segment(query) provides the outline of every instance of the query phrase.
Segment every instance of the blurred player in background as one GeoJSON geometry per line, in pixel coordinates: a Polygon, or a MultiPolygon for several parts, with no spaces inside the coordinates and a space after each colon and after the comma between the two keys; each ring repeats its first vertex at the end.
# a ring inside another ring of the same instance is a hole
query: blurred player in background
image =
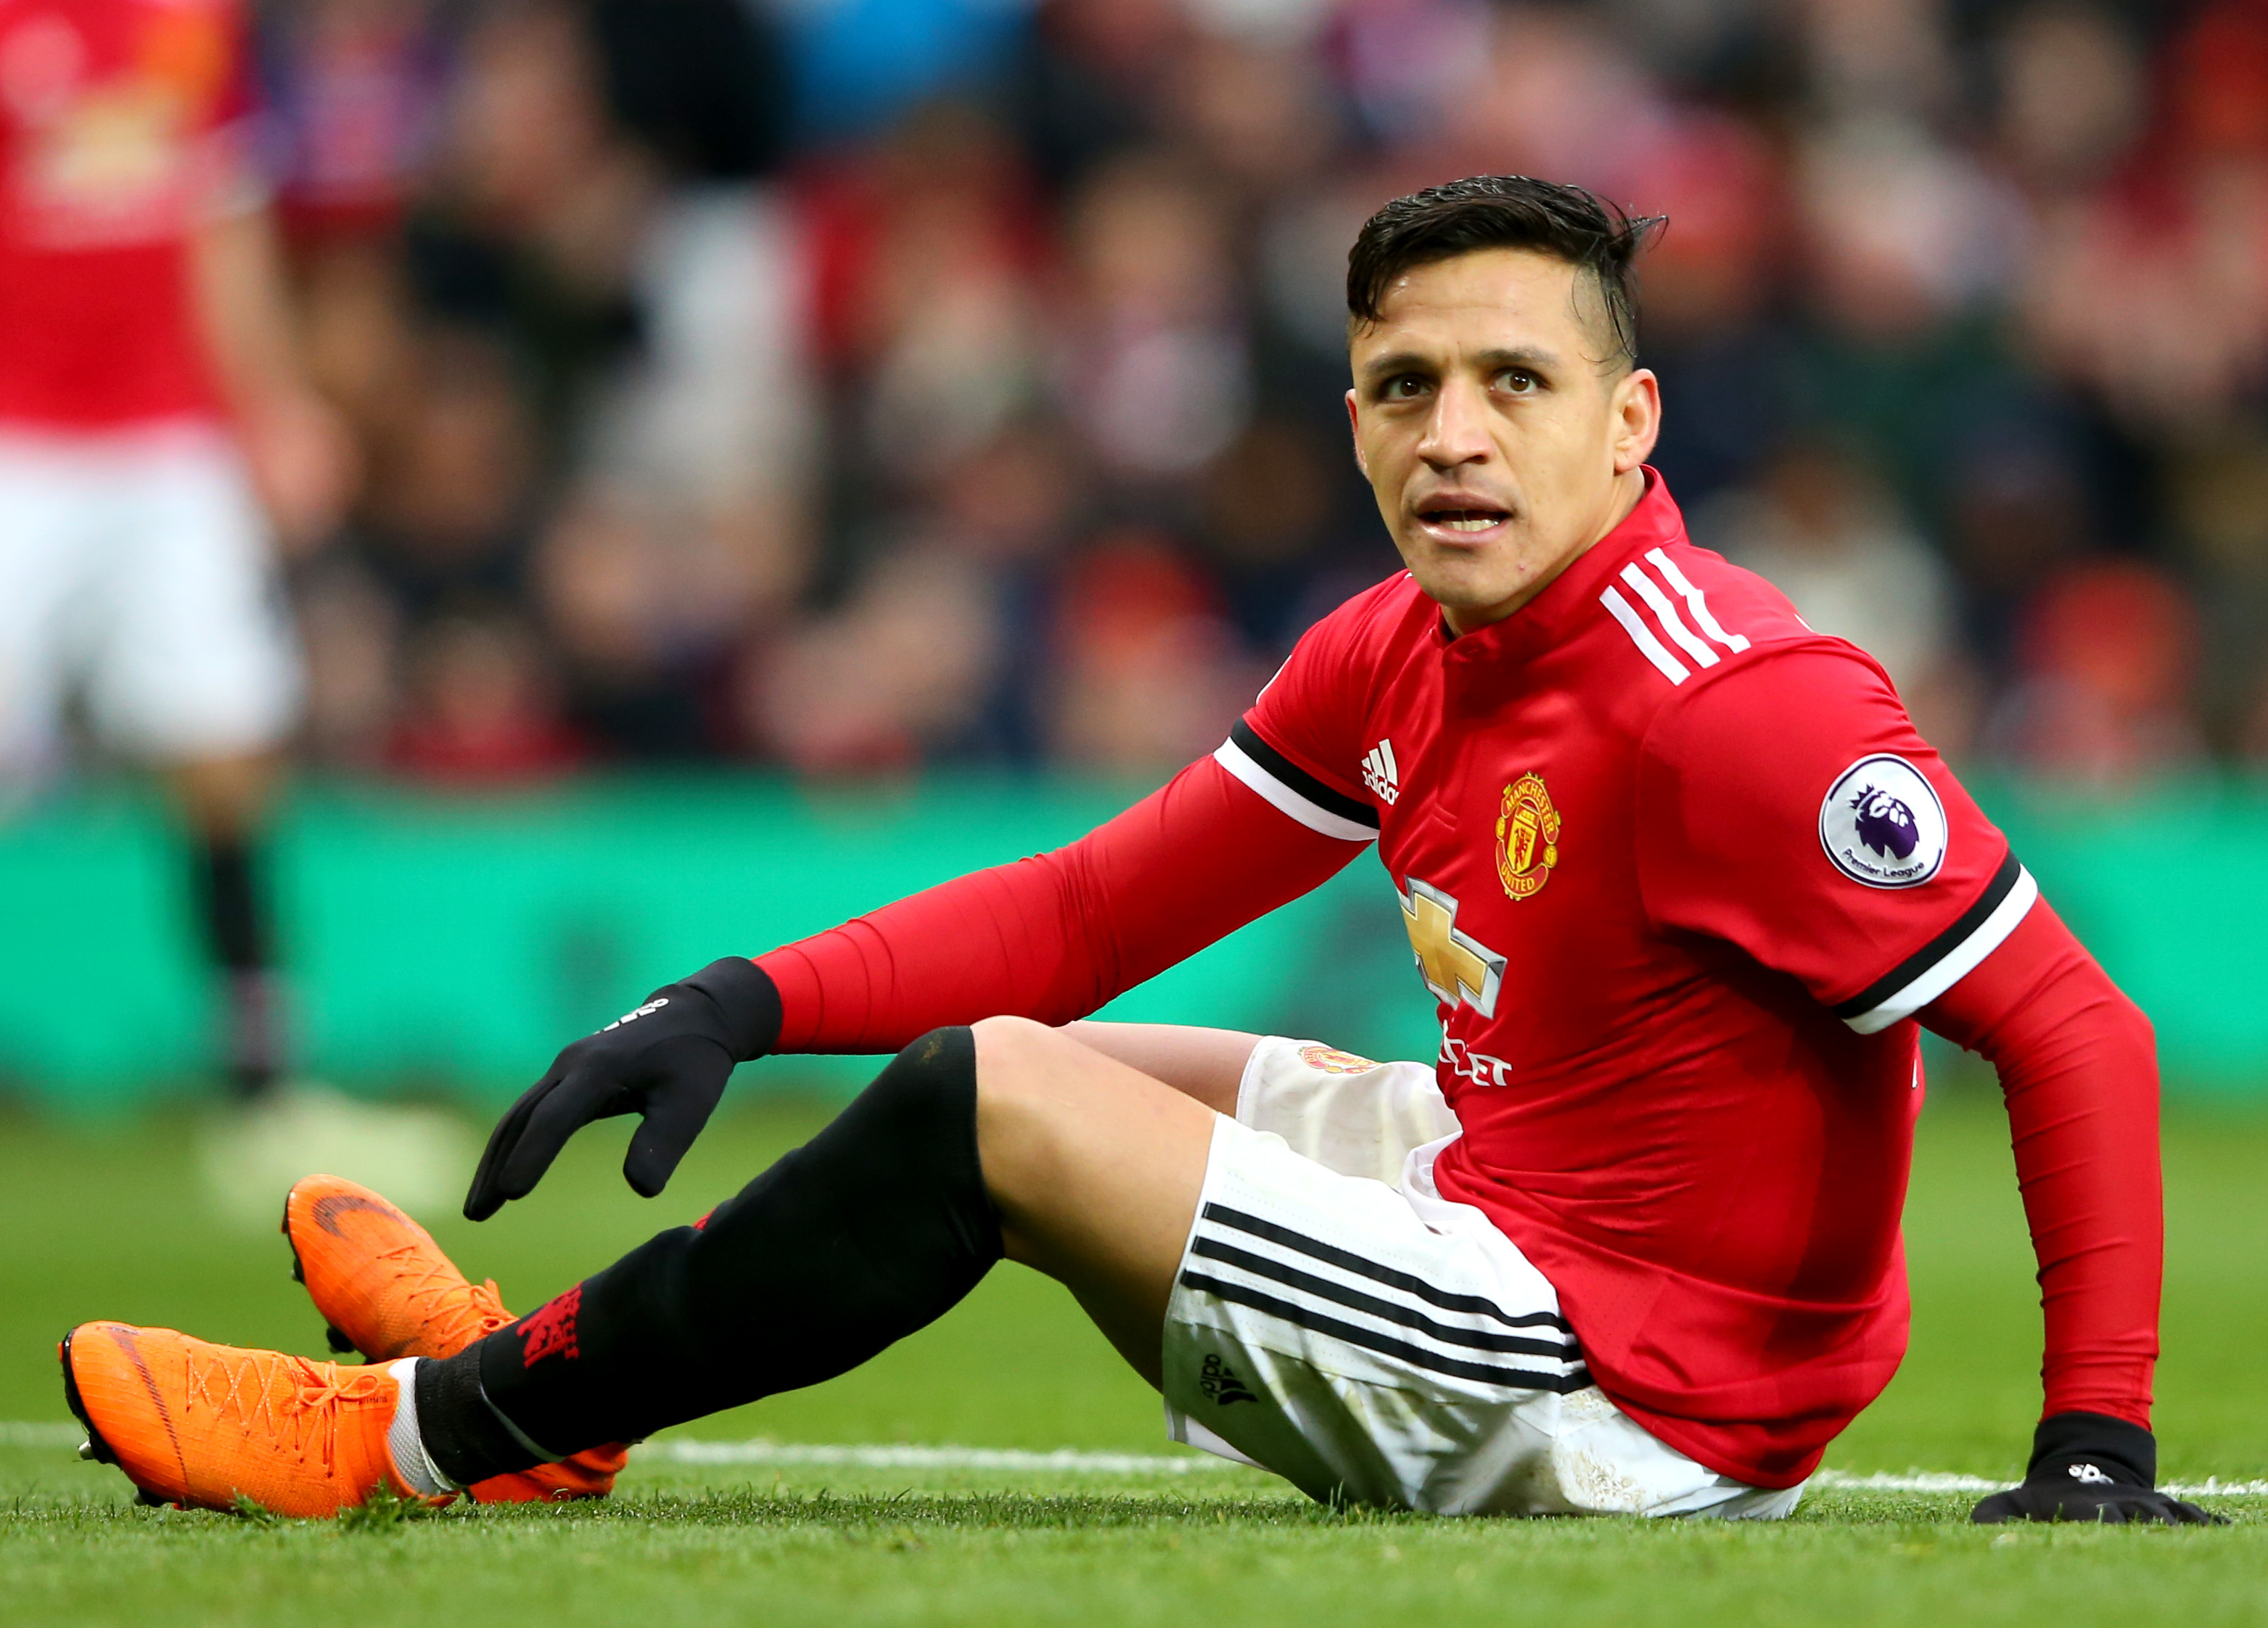
{"type": "Polygon", "coordinates": [[[268,1094],[284,1067],[269,908],[259,839],[300,699],[300,665],[276,582],[275,545],[315,541],[336,526],[353,482],[352,443],[297,365],[282,262],[258,173],[247,20],[237,0],[0,0],[0,776],[21,793],[55,767],[73,702],[99,743],[162,772],[192,833],[199,924],[225,994],[225,1067],[235,1092],[247,1101],[268,1094]]]}

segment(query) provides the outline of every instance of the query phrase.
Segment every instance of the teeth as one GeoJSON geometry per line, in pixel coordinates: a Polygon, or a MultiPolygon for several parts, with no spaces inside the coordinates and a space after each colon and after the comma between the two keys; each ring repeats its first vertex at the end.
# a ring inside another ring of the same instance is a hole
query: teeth
{"type": "Polygon", "coordinates": [[[1492,528],[1499,522],[1497,516],[1464,516],[1445,519],[1437,523],[1447,529],[1459,532],[1474,533],[1492,528]]]}

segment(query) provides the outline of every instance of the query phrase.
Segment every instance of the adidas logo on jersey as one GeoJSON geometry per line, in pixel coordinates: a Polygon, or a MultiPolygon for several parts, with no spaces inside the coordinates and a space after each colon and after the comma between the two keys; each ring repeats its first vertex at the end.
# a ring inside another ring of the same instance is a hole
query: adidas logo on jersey
{"type": "Polygon", "coordinates": [[[1363,759],[1362,778],[1365,785],[1386,805],[1392,806],[1399,797],[1398,769],[1390,740],[1381,739],[1363,759]]]}

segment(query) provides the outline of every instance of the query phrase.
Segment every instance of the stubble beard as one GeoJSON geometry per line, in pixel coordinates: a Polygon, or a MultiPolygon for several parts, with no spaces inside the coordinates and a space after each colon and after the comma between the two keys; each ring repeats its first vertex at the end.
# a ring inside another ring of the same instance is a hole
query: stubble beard
{"type": "Polygon", "coordinates": [[[1422,591],[1448,613],[1473,628],[1499,619],[1498,608],[1528,592],[1538,573],[1524,568],[1528,550],[1509,545],[1486,556],[1461,558],[1423,546],[1403,550],[1403,562],[1422,591]]]}

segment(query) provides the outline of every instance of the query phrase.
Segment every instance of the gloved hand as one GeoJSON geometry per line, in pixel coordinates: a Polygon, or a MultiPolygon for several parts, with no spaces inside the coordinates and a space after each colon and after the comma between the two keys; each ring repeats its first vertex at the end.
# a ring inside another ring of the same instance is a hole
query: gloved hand
{"type": "Polygon", "coordinates": [[[2107,1415],[2075,1411],[2051,1415],[2039,1424],[2025,1480],[2021,1485],[1982,1499],[1971,1513],[1973,1522],[1995,1523],[2015,1520],[2182,1524],[2226,1524],[2226,1518],[2154,1490],[2155,1440],[2149,1430],[2107,1415]]]}
{"type": "Polygon", "coordinates": [[[777,1042],[782,1016],[779,993],[770,976],[744,957],[726,957],[655,991],[634,1011],[563,1050],[543,1077],[514,1104],[492,1131],[463,1206],[467,1218],[480,1221],[534,1189],[574,1131],[598,1119],[636,1112],[644,1119],[624,1160],[624,1179],[643,1197],[659,1194],[713,1111],[736,1063],[765,1056],[777,1042]]]}

